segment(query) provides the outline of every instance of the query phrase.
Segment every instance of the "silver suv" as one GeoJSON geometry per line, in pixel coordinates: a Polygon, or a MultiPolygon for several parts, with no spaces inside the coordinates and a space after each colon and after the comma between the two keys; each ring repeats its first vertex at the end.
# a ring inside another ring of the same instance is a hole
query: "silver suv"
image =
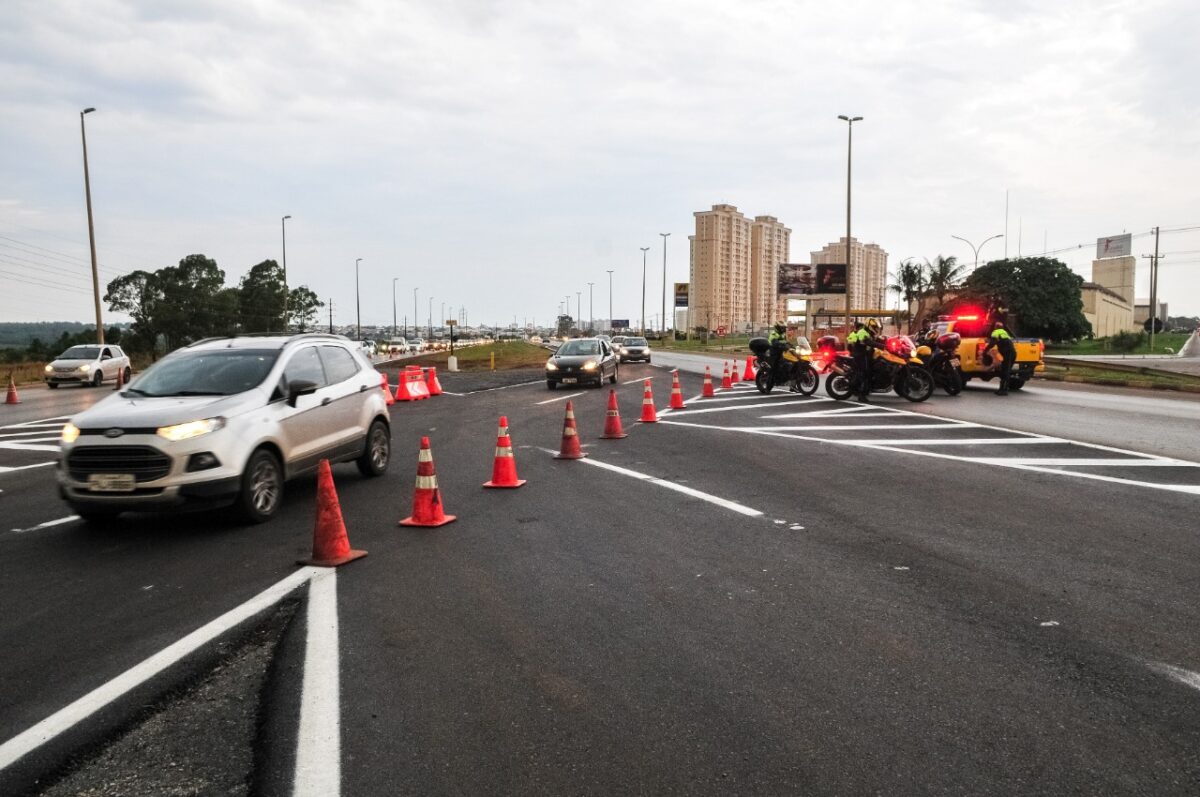
{"type": "Polygon", "coordinates": [[[264,522],[276,513],[282,501],[284,481],[315,470],[323,458],[338,462],[354,460],[364,476],[382,476],[390,459],[390,421],[379,375],[355,343],[335,335],[307,334],[290,337],[247,337],[207,339],[173,352],[145,371],[121,393],[114,393],[73,418],[63,429],[58,474],[61,495],[83,519],[99,523],[125,511],[158,511],[186,505],[233,505],[245,521],[264,522]]]}
{"type": "Polygon", "coordinates": [[[64,383],[76,383],[85,386],[100,386],[104,381],[117,379],[119,372],[123,378],[122,382],[128,382],[131,376],[130,361],[119,346],[111,345],[87,344],[72,346],[44,368],[44,380],[52,390],[64,383]]]}

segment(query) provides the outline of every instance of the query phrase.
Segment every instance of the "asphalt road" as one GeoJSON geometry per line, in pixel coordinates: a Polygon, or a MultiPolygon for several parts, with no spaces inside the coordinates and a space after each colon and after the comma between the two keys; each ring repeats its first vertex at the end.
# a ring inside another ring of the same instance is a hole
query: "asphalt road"
{"type": "MultiPolygon", "coordinates": [[[[270,732],[253,739],[255,768],[245,779],[263,793],[302,793],[324,777],[348,794],[670,794],[1019,793],[1195,794],[1200,783],[1200,651],[1197,402],[1142,394],[1036,386],[1002,400],[981,389],[919,405],[883,396],[872,407],[737,388],[700,401],[700,376],[684,369],[685,410],[665,412],[670,375],[656,366],[622,366],[618,387],[626,440],[600,440],[608,389],[548,390],[537,375],[440,375],[450,395],[392,407],[394,462],[384,478],[364,481],[350,465],[333,469],[351,542],[370,555],[289,594],[304,604],[275,650],[266,688],[247,707],[270,732]],[[460,519],[436,530],[397,527],[410,510],[418,440],[430,436],[445,508],[460,519]],[[487,492],[497,421],[509,418],[522,489],[487,492]],[[566,398],[573,401],[587,460],[557,461],[566,398]],[[310,686],[324,671],[314,641],[334,638],[333,689],[310,686]],[[643,377],[651,377],[661,422],[638,425],[643,377]],[[324,716],[309,704],[313,694],[340,697],[324,716]],[[336,599],[332,622],[319,609],[336,599]]],[[[0,635],[9,654],[0,659],[0,740],[9,739],[287,577],[311,544],[314,485],[291,483],[283,513],[265,527],[237,527],[214,515],[130,517],[117,529],[96,532],[66,518],[40,441],[55,424],[12,426],[66,414],[69,393],[31,390],[0,419],[0,469],[0,635]]],[[[214,642],[0,772],[0,784],[58,764],[69,749],[99,750],[143,717],[160,692],[204,678],[223,654],[214,642]]],[[[90,752],[69,762],[86,773],[90,752]]]]}

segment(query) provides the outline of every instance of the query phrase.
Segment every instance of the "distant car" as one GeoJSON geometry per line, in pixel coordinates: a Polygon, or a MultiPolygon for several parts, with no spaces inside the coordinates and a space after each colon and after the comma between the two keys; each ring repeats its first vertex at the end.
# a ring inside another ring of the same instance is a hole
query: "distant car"
{"type": "Polygon", "coordinates": [[[290,337],[247,337],[207,339],[175,351],[152,366],[120,393],[112,393],[63,426],[58,480],[61,497],[87,522],[101,523],[124,511],[162,511],[190,505],[215,506],[233,504],[245,520],[262,523],[276,514],[282,502],[285,481],[314,471],[324,458],[336,463],[354,460],[364,476],[381,476],[390,460],[390,421],[379,374],[363,355],[362,347],[341,336],[304,334],[290,337]]]}
{"type": "Polygon", "coordinates": [[[614,350],[618,351],[621,345],[626,338],[626,336],[622,335],[613,336],[610,342],[614,350]]]}
{"type": "Polygon", "coordinates": [[[620,362],[643,361],[647,363],[651,363],[651,351],[648,343],[646,339],[641,337],[625,337],[622,341],[618,349],[620,362]]]}
{"type": "Polygon", "coordinates": [[[581,338],[565,341],[546,362],[546,376],[548,389],[555,389],[559,384],[568,385],[591,383],[600,388],[606,378],[616,384],[619,364],[616,354],[608,343],[595,338],[581,338]]]}
{"type": "Polygon", "coordinates": [[[419,353],[425,350],[426,346],[425,341],[420,338],[414,338],[408,341],[408,349],[409,353],[419,353]]]}
{"type": "Polygon", "coordinates": [[[100,386],[104,381],[115,380],[119,372],[127,383],[132,375],[129,359],[119,346],[109,345],[88,344],[72,346],[44,368],[44,380],[50,389],[54,389],[65,383],[77,383],[83,386],[100,386]]]}
{"type": "Polygon", "coordinates": [[[367,339],[360,342],[361,347],[366,355],[369,357],[374,357],[377,353],[377,346],[375,341],[367,339]]]}

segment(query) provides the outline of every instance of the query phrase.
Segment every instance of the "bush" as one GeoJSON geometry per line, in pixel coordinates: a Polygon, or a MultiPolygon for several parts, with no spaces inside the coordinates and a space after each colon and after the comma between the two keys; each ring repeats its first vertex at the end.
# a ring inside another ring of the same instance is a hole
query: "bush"
{"type": "Polygon", "coordinates": [[[1132,352],[1144,343],[1145,335],[1142,333],[1137,333],[1126,331],[1122,331],[1110,337],[1108,342],[1111,348],[1116,351],[1123,352],[1132,352]]]}

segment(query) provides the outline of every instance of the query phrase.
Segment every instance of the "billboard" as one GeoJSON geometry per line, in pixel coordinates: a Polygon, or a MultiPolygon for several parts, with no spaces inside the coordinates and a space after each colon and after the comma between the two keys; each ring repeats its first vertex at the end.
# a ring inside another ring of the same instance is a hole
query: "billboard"
{"type": "Polygon", "coordinates": [[[610,328],[615,329],[622,329],[630,327],[630,319],[612,319],[610,322],[610,328]]]}
{"type": "Polygon", "coordinates": [[[677,308],[686,308],[689,304],[689,283],[677,283],[674,283],[674,306],[677,308]]]}
{"type": "Polygon", "coordinates": [[[1097,246],[1096,259],[1130,256],[1132,247],[1131,242],[1132,235],[1129,233],[1097,239],[1097,246]]]}
{"type": "Polygon", "coordinates": [[[819,294],[846,294],[846,264],[779,264],[778,293],[782,295],[803,296],[819,294]]]}

